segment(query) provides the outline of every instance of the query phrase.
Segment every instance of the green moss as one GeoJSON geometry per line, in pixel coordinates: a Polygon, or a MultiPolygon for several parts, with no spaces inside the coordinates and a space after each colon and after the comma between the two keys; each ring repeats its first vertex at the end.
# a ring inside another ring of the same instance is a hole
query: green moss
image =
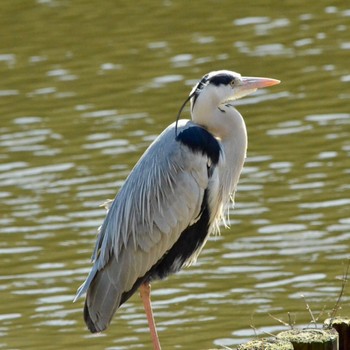
{"type": "Polygon", "coordinates": [[[334,318],[329,318],[324,321],[324,324],[329,327],[331,326],[338,325],[346,324],[346,325],[350,326],[350,318],[348,317],[338,317],[334,318]]]}
{"type": "Polygon", "coordinates": [[[287,341],[280,339],[262,339],[258,340],[254,340],[247,343],[239,346],[236,350],[293,350],[293,344],[288,341],[287,341]]]}
{"type": "Polygon", "coordinates": [[[278,334],[277,338],[290,341],[290,342],[298,344],[319,343],[323,344],[331,341],[335,341],[337,338],[337,333],[330,330],[316,329],[309,329],[299,330],[295,329],[293,330],[285,331],[278,334]]]}

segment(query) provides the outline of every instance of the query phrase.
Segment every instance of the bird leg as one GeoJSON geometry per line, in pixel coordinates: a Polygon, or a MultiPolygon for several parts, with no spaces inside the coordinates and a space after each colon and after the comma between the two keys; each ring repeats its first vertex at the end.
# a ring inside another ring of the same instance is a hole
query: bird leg
{"type": "Polygon", "coordinates": [[[151,334],[154,350],[161,350],[159,339],[158,337],[152,309],[150,296],[151,292],[151,288],[150,284],[147,282],[141,285],[139,289],[140,293],[140,297],[141,297],[146,314],[151,334]]]}

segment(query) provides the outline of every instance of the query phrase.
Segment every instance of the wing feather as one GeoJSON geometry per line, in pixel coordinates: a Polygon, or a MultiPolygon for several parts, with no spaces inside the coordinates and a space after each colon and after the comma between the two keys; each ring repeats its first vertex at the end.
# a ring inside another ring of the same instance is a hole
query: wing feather
{"type": "MultiPolygon", "coordinates": [[[[208,171],[208,156],[199,152],[191,152],[186,146],[175,140],[174,135],[174,124],[165,130],[151,145],[135,166],[113,202],[108,204],[109,209],[105,220],[100,229],[93,257],[94,265],[86,281],[78,291],[77,297],[87,291],[86,305],[84,313],[87,324],[91,331],[101,331],[107,327],[115,311],[125,299],[125,294],[135,288],[135,283],[143,277],[175,243],[183,231],[190,225],[198,220],[201,210],[204,194],[209,182],[208,171]]],[[[186,125],[180,126],[179,131],[194,126],[190,121],[186,125]]]]}

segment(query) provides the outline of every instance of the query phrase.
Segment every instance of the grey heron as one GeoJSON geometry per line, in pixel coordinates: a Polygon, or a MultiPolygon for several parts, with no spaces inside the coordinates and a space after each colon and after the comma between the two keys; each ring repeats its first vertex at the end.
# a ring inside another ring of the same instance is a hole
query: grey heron
{"type": "Polygon", "coordinates": [[[146,150],[129,175],[113,201],[107,204],[107,215],[100,229],[92,257],[93,265],[88,277],[78,290],[75,300],[86,292],[84,311],[84,319],[89,330],[94,333],[106,330],[116,310],[139,289],[151,332],[154,349],[159,350],[160,346],[153,317],[150,300],[150,282],[167,276],[194,262],[212,232],[219,231],[219,224],[224,218],[229,202],[233,198],[246,155],[247,143],[247,135],[244,121],[240,113],[234,108],[232,101],[254,92],[256,89],[279,84],[278,80],[266,78],[244,77],[235,72],[224,70],[209,72],[196,84],[180,110],[176,121],[165,129],[146,150]],[[182,110],[190,100],[191,120],[178,120],[182,110]]]}

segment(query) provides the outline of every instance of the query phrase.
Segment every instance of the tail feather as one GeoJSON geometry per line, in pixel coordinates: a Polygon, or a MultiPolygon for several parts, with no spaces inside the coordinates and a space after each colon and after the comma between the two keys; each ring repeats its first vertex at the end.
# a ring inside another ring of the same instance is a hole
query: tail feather
{"type": "Polygon", "coordinates": [[[85,302],[84,309],[84,313],[83,311],[84,319],[84,320],[87,326],[91,333],[96,333],[102,331],[98,329],[97,329],[93,321],[90,316],[88,307],[86,303],[85,302]]]}
{"type": "MultiPolygon", "coordinates": [[[[95,264],[88,277],[85,283],[78,291],[78,297],[86,291],[86,297],[84,309],[84,319],[88,328],[92,333],[101,332],[107,328],[116,310],[134,294],[141,284],[145,282],[152,274],[153,269],[157,264],[155,257],[162,255],[164,250],[163,246],[154,246],[150,252],[139,250],[135,251],[130,243],[131,247],[128,247],[120,253],[117,260],[114,255],[111,255],[107,263],[102,269],[98,270],[95,264]],[[158,250],[161,250],[161,254],[158,250]]],[[[168,244],[167,240],[163,240],[164,245],[168,244]]]]}
{"type": "Polygon", "coordinates": [[[119,306],[122,293],[113,283],[110,279],[108,272],[109,269],[113,269],[113,260],[115,263],[115,259],[112,258],[109,263],[101,270],[97,272],[87,291],[84,309],[84,319],[88,328],[92,333],[101,332],[107,328],[114,314],[119,306]]]}

